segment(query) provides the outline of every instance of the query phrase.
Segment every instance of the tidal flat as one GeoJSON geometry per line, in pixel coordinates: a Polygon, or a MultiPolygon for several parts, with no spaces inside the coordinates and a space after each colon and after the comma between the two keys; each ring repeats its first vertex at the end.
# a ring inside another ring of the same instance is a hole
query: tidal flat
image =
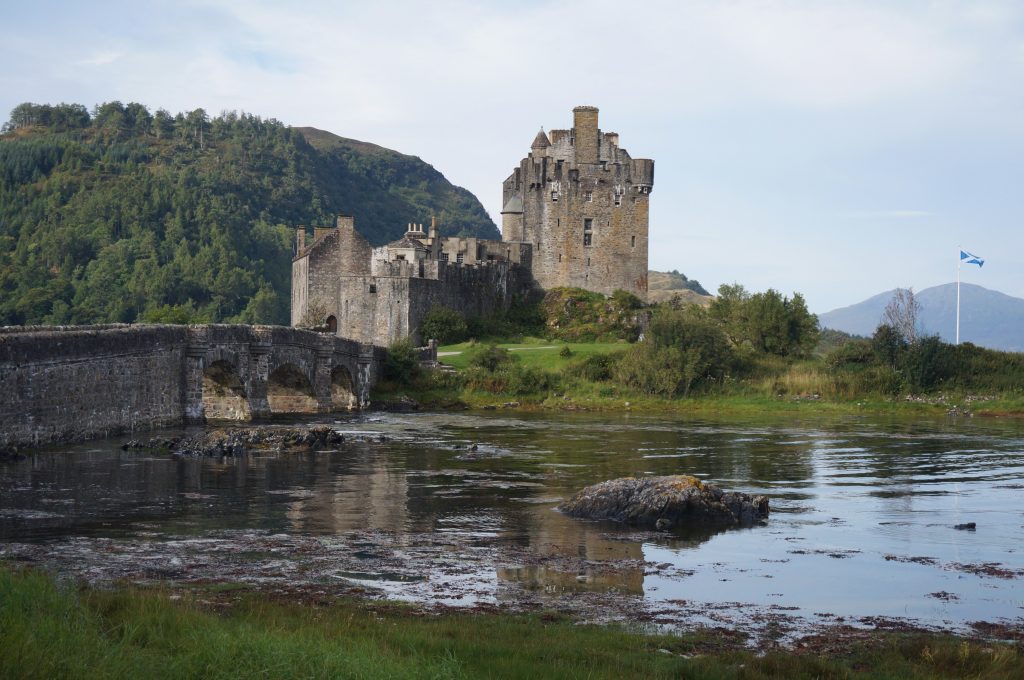
{"type": "Polygon", "coordinates": [[[221,459],[122,449],[127,437],[39,451],[0,463],[0,560],[44,570],[58,578],[102,588],[124,583],[186,592],[232,589],[300,602],[357,598],[369,602],[406,602],[425,612],[557,613],[578,622],[635,626],[653,632],[725,630],[749,649],[791,648],[817,636],[885,630],[913,630],[999,640],[1019,640],[1024,632],[1024,512],[1018,502],[1024,482],[1024,422],[947,418],[816,417],[722,418],[627,414],[463,413],[369,413],[300,422],[332,426],[344,438],[327,449],[296,452],[257,451],[221,459]],[[618,476],[690,474],[732,490],[769,496],[772,513],[763,525],[743,529],[652,532],[565,517],[553,508],[583,486],[618,476]]]}

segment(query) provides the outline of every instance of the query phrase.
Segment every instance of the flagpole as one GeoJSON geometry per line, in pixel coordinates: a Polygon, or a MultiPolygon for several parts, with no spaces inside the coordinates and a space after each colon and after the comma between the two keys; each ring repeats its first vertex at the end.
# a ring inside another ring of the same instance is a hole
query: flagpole
{"type": "Polygon", "coordinates": [[[962,250],[958,248],[957,271],[957,297],[956,320],[956,339],[955,344],[959,346],[960,328],[960,287],[961,259],[960,254],[962,250]]]}

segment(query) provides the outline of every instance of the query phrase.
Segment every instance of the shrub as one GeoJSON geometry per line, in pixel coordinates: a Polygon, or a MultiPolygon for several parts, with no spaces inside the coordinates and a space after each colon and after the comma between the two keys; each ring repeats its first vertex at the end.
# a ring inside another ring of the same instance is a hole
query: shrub
{"type": "Polygon", "coordinates": [[[469,366],[479,368],[489,373],[492,373],[507,364],[511,363],[516,360],[506,349],[498,347],[494,345],[490,345],[470,359],[469,366]]]}
{"type": "Polygon", "coordinates": [[[461,313],[446,307],[434,307],[428,312],[420,326],[420,334],[424,340],[435,339],[442,344],[450,344],[460,342],[466,339],[468,331],[467,322],[461,313]]]}
{"type": "Polygon", "coordinates": [[[564,345],[559,352],[559,356],[563,358],[570,358],[575,354],[568,345],[564,345]]]}
{"type": "Polygon", "coordinates": [[[489,371],[480,366],[473,367],[466,372],[467,386],[473,389],[487,392],[520,396],[545,392],[558,385],[557,377],[540,369],[529,367],[507,361],[494,371],[489,371]]]}
{"type": "Polygon", "coordinates": [[[612,379],[616,365],[624,355],[624,351],[605,354],[593,354],[569,365],[566,370],[572,376],[593,382],[604,382],[612,379]]]}
{"type": "Polygon", "coordinates": [[[661,309],[652,318],[645,341],[635,346],[617,363],[614,374],[622,382],[645,393],[668,397],[681,395],[687,397],[693,387],[722,380],[734,362],[735,357],[721,328],[701,313],[684,310],[661,309]]]}
{"type": "Polygon", "coordinates": [[[834,349],[825,356],[825,363],[828,368],[835,370],[854,368],[862,368],[874,363],[877,353],[871,342],[864,340],[852,340],[834,349]]]}
{"type": "Polygon", "coordinates": [[[385,380],[403,385],[411,385],[420,374],[420,369],[418,353],[409,340],[402,340],[394,343],[388,348],[387,355],[382,368],[383,376],[385,380]]]}

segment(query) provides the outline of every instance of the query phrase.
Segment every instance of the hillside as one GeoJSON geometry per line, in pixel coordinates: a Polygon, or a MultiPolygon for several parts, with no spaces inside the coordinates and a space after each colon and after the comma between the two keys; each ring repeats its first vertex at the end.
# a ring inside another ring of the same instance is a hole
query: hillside
{"type": "Polygon", "coordinates": [[[648,292],[647,299],[649,303],[658,303],[668,301],[675,297],[686,303],[709,304],[713,297],[702,287],[698,281],[689,279],[678,271],[664,272],[648,270],[648,292]]]}
{"type": "Polygon", "coordinates": [[[332,224],[338,212],[354,214],[359,229],[375,246],[400,237],[409,221],[425,222],[436,214],[442,233],[498,238],[498,231],[477,199],[419,158],[311,128],[293,128],[249,114],[227,113],[211,118],[202,110],[174,115],[162,110],[152,113],[141,104],[110,102],[89,112],[82,105],[19,105],[0,134],[0,325],[34,323],[86,323],[142,320],[184,322],[287,322],[293,225],[332,224]]]}
{"type": "MultiPolygon", "coordinates": [[[[961,341],[1003,351],[1024,351],[1024,299],[1016,298],[972,284],[961,284],[961,341]]],[[[916,298],[921,306],[921,326],[925,333],[938,335],[947,342],[955,341],[956,297],[956,283],[950,283],[926,289],[916,293],[916,298]]],[[[884,310],[895,291],[887,291],[854,305],[834,310],[818,316],[822,326],[859,335],[871,335],[879,324],[884,310]]]]}

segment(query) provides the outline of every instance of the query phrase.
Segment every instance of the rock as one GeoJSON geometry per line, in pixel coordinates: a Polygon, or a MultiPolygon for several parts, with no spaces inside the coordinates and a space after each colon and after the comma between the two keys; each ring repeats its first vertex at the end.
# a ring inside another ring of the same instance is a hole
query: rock
{"type": "Polygon", "coordinates": [[[255,428],[207,431],[187,439],[152,440],[148,443],[128,442],[127,448],[167,448],[175,455],[195,457],[230,457],[246,455],[251,449],[275,450],[279,451],[320,449],[336,445],[344,441],[345,436],[328,426],[313,426],[306,428],[255,428]]]}
{"type": "Polygon", "coordinates": [[[959,524],[954,526],[954,529],[959,530],[976,531],[976,522],[969,522],[967,523],[959,524]]]}
{"type": "Polygon", "coordinates": [[[665,476],[663,477],[623,478],[600,483],[581,490],[557,509],[570,516],[581,518],[611,520],[642,527],[666,531],[686,525],[749,526],[764,521],[769,513],[768,497],[725,491],[714,485],[702,482],[693,476],[665,476]]]}

